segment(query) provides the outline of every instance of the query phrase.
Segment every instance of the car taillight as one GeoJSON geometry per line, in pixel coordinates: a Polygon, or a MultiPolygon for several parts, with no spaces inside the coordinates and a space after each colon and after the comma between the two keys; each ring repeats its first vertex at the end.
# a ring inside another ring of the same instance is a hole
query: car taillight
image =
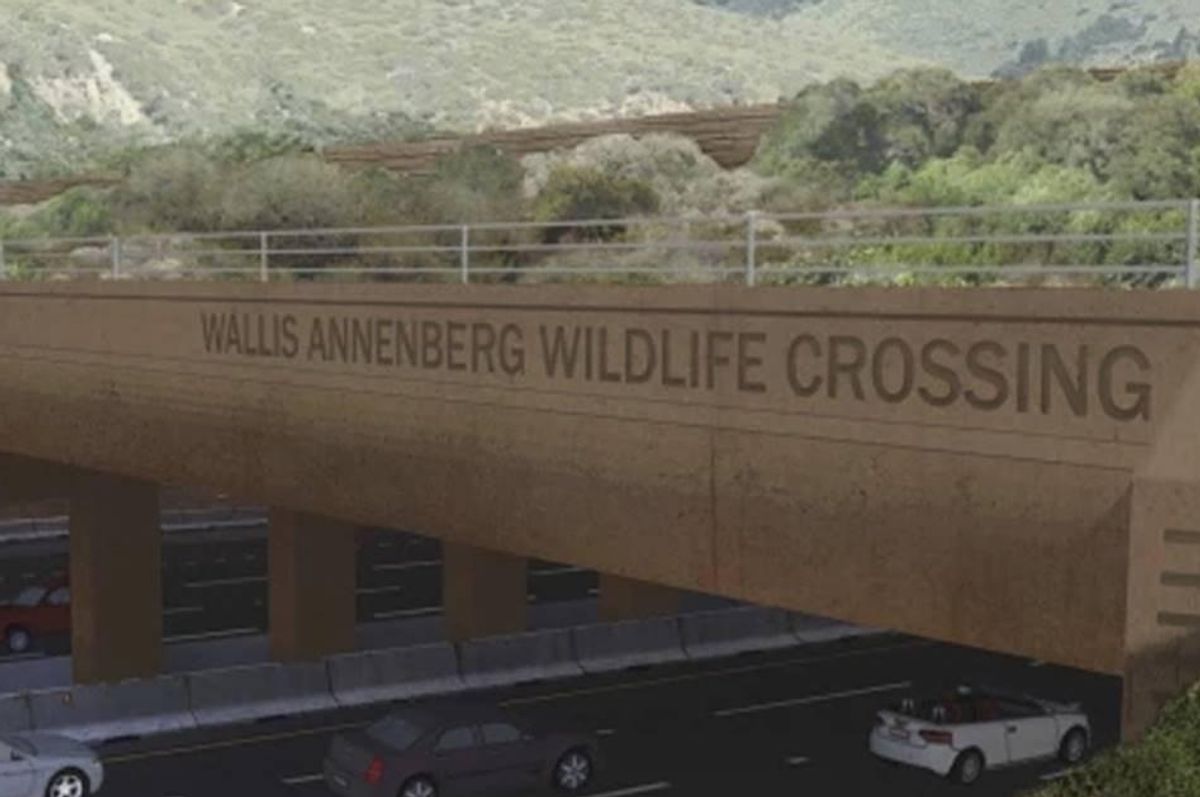
{"type": "Polygon", "coordinates": [[[364,775],[364,780],[367,784],[372,785],[378,784],[382,780],[384,772],[384,763],[382,759],[378,757],[374,757],[370,763],[364,775]]]}
{"type": "Polygon", "coordinates": [[[936,744],[953,745],[953,735],[950,731],[924,729],[919,732],[919,736],[925,741],[930,744],[936,744]]]}

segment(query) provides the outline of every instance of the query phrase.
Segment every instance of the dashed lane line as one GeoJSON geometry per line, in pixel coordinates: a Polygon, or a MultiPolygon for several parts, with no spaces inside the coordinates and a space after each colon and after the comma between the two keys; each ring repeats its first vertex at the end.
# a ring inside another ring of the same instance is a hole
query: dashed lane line
{"type": "Polygon", "coordinates": [[[225,578],[185,582],[183,585],[186,588],[202,588],[220,586],[229,586],[256,583],[265,583],[268,576],[262,575],[260,576],[252,576],[225,578]]]}
{"type": "Polygon", "coordinates": [[[178,642],[195,641],[228,637],[243,636],[252,634],[261,633],[261,629],[254,627],[243,627],[223,630],[189,634],[177,635],[164,638],[164,642],[178,642]]]}
{"type": "Polygon", "coordinates": [[[629,787],[610,791],[595,793],[591,797],[634,797],[632,796],[664,791],[671,788],[671,783],[665,782],[660,782],[629,787]]]}
{"type": "Polygon", "coordinates": [[[872,686],[817,695],[812,695],[793,699],[783,700],[719,710],[714,712],[714,717],[728,717],[770,710],[820,703],[889,691],[897,691],[912,688],[912,681],[899,682],[872,686]]]}

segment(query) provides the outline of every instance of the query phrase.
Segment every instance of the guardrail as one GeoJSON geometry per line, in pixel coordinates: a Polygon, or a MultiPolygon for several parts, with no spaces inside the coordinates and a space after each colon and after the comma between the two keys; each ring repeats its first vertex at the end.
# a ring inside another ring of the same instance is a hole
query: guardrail
{"type": "Polygon", "coordinates": [[[514,283],[557,281],[720,282],[755,284],[835,284],[941,282],[956,284],[1010,283],[1063,284],[1096,283],[1159,287],[1200,285],[1200,200],[900,208],[870,207],[821,212],[590,219],[549,222],[492,222],[471,224],[154,234],[118,237],[0,240],[0,279],[212,279],[258,281],[352,280],[514,283]]]}
{"type": "Polygon", "coordinates": [[[26,691],[0,696],[0,732],[49,731],[94,743],[201,727],[219,726],[370,704],[451,694],[687,660],[705,660],[743,653],[882,633],[877,630],[770,609],[737,608],[672,617],[573,627],[482,639],[458,644],[445,642],[332,656],[320,662],[290,664],[266,663],[97,685],[26,691]]]}

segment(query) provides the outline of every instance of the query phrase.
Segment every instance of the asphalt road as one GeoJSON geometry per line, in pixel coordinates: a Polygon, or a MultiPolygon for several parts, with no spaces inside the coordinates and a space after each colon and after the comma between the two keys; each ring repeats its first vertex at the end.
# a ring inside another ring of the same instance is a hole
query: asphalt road
{"type": "MultiPolygon", "coordinates": [[[[171,532],[164,537],[163,556],[164,634],[168,642],[213,638],[265,631],[267,623],[267,547],[264,527],[214,532],[171,532]]],[[[441,603],[441,554],[439,541],[401,532],[364,531],[359,548],[357,586],[358,622],[437,614],[441,603]]],[[[60,540],[0,545],[0,598],[8,598],[24,587],[63,577],[67,569],[66,539],[60,540]]],[[[595,572],[533,560],[529,567],[530,604],[581,599],[593,594],[597,584],[595,572]]],[[[59,654],[69,652],[68,638],[40,639],[39,652],[59,654]]],[[[0,648],[0,661],[8,652],[0,648]]]]}
{"type": "MultiPolygon", "coordinates": [[[[1120,684],[1118,679],[899,636],[833,642],[778,652],[530,685],[482,694],[521,712],[562,725],[599,731],[608,768],[593,793],[613,797],[641,794],[748,797],[933,797],[968,793],[985,797],[1013,796],[1063,771],[1056,761],[990,772],[970,790],[951,785],[934,775],[874,760],[867,752],[866,739],[875,711],[910,688],[947,685],[970,679],[1029,691],[1053,699],[1082,702],[1092,719],[1098,746],[1115,742],[1119,720],[1120,684]]],[[[118,743],[100,749],[109,774],[104,794],[146,797],[208,797],[213,794],[252,794],[258,797],[319,797],[327,793],[317,774],[333,731],[369,722],[387,710],[379,707],[118,743]]]]}

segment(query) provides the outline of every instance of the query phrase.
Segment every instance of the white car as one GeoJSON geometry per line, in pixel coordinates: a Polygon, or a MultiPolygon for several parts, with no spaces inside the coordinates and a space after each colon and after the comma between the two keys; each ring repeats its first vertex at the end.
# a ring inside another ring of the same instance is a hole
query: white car
{"type": "Polygon", "coordinates": [[[59,735],[40,733],[15,733],[0,736],[0,797],[86,797],[97,792],[102,786],[104,773],[102,763],[97,755],[84,744],[59,735]]]}
{"type": "Polygon", "coordinates": [[[1072,765],[1079,762],[1088,752],[1091,731],[1089,720],[1077,704],[1064,705],[1029,697],[998,692],[961,688],[956,692],[941,697],[904,700],[878,713],[875,725],[870,734],[870,750],[874,755],[887,760],[926,769],[964,784],[976,782],[986,769],[1057,757],[1072,765]]]}

